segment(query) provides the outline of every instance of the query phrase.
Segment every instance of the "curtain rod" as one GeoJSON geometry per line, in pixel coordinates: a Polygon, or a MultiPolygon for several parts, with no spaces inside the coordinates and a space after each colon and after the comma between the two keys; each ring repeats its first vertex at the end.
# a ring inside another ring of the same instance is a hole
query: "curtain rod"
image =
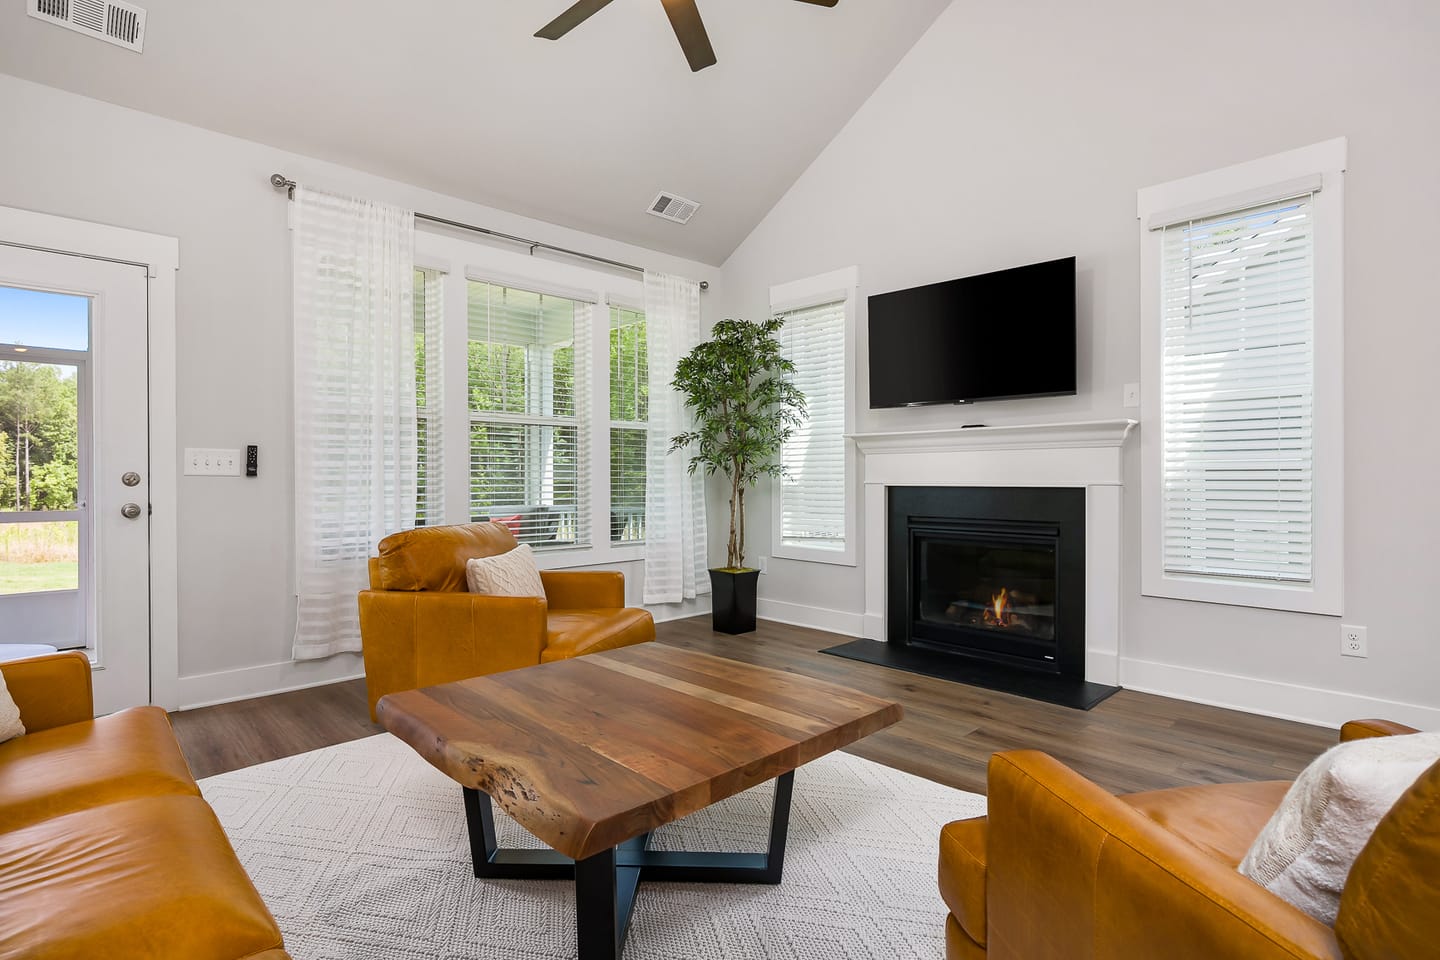
{"type": "MultiPolygon", "coordinates": [[[[414,218],[457,229],[476,233],[527,246],[532,256],[537,248],[602,264],[619,269],[644,274],[646,268],[554,245],[432,215],[416,212],[414,218]]],[[[297,182],[275,172],[268,180],[276,190],[285,190],[292,200],[297,182]]],[[[708,281],[699,281],[700,290],[708,290],[708,281]]]]}

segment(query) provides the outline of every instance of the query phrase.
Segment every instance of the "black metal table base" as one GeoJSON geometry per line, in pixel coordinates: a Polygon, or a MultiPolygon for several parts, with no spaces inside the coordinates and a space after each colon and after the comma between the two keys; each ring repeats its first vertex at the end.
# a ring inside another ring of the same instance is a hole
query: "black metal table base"
{"type": "Polygon", "coordinates": [[[578,861],[548,849],[499,848],[491,802],[486,794],[466,787],[464,797],[475,877],[491,879],[574,879],[576,887],[578,960],[617,960],[622,954],[638,887],[641,881],[776,884],[781,883],[794,776],[793,771],[777,777],[768,848],[765,853],[740,853],[657,851],[648,849],[650,834],[643,834],[616,847],[578,861]]]}

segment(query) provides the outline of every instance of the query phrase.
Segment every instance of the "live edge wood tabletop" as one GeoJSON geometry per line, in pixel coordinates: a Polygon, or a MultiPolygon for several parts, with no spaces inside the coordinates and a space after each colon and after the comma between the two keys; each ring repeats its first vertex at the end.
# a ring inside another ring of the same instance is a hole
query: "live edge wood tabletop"
{"type": "Polygon", "coordinates": [[[527,830],[559,852],[579,861],[782,774],[899,721],[902,706],[835,684],[687,650],[650,643],[389,695],[377,705],[381,724],[459,784],[487,794],[527,830]]]}

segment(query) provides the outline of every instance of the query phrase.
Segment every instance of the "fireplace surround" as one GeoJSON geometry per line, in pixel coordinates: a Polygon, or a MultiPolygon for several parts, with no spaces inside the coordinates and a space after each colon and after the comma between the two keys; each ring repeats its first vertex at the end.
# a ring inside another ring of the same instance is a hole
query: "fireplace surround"
{"type": "Polygon", "coordinates": [[[997,688],[1087,709],[1117,689],[1122,643],[1120,617],[1123,447],[1136,421],[1117,419],[858,433],[851,436],[862,455],[863,505],[862,564],[865,598],[860,627],[863,638],[833,650],[838,655],[997,688]],[[889,500],[895,492],[914,487],[975,488],[1070,488],[1082,494],[1084,504],[1083,677],[1075,677],[1044,670],[1022,669],[980,657],[957,657],[912,644],[891,643],[890,616],[897,601],[889,585],[889,500]],[[956,664],[964,665],[964,676],[957,676],[956,664]]]}

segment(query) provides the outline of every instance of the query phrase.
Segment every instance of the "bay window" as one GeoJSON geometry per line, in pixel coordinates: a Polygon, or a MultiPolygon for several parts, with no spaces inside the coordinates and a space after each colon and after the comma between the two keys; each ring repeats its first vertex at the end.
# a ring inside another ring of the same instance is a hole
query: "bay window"
{"type": "Polygon", "coordinates": [[[419,432],[417,524],[497,521],[534,549],[543,568],[641,560],[645,529],[646,453],[649,425],[649,377],[642,284],[636,278],[530,256],[472,240],[421,231],[417,236],[415,299],[417,416],[419,432]]]}

